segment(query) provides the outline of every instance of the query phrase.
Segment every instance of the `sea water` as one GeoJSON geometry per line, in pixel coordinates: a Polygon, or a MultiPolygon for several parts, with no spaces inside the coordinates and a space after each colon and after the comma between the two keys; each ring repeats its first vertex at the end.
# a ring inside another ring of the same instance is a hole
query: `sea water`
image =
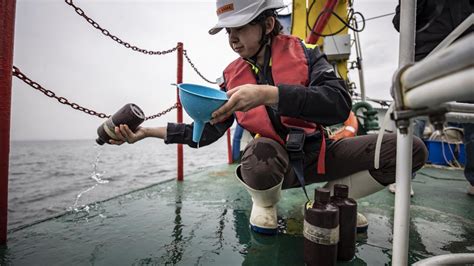
{"type": "MultiPolygon", "coordinates": [[[[162,140],[154,139],[146,139],[132,145],[126,144],[119,146],[111,145],[97,146],[94,140],[27,141],[12,141],[10,149],[8,227],[12,229],[68,211],[87,211],[91,203],[103,200],[169,179],[176,178],[177,158],[176,145],[165,145],[162,140]]],[[[227,153],[226,138],[224,137],[215,143],[198,149],[193,149],[184,145],[184,173],[186,181],[186,175],[205,168],[227,163],[227,153]]]]}
{"type": "Polygon", "coordinates": [[[104,176],[105,172],[100,172],[98,169],[99,161],[102,148],[99,144],[94,144],[96,152],[96,155],[95,160],[92,164],[92,168],[93,168],[91,175],[90,173],[90,178],[91,178],[97,182],[91,186],[83,191],[80,192],[76,197],[75,203],[72,207],[68,208],[69,211],[73,211],[78,212],[82,210],[85,210],[87,213],[89,208],[88,205],[82,205],[79,209],[78,203],[83,194],[91,191],[95,188],[100,184],[106,184],[110,181],[106,180],[103,180],[102,177],[104,176]]]}

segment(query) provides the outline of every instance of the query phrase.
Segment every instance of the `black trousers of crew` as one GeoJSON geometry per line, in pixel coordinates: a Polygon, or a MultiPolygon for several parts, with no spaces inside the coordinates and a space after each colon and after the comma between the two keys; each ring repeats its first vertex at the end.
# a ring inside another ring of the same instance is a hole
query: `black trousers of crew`
{"type": "MultiPolygon", "coordinates": [[[[328,142],[325,159],[326,174],[322,175],[317,174],[317,161],[320,149],[305,151],[304,167],[306,184],[335,180],[367,169],[372,177],[381,184],[385,186],[395,182],[396,162],[396,134],[384,134],[380,155],[380,169],[374,169],[374,158],[377,135],[365,135],[328,142]]],[[[255,189],[264,190],[272,187],[283,181],[283,189],[299,187],[300,184],[289,161],[288,153],[279,143],[271,139],[261,137],[253,140],[246,146],[241,160],[242,166],[241,170],[243,182],[255,189]]],[[[413,137],[413,149],[412,168],[414,173],[425,164],[427,158],[427,150],[421,139],[413,137]]]]}

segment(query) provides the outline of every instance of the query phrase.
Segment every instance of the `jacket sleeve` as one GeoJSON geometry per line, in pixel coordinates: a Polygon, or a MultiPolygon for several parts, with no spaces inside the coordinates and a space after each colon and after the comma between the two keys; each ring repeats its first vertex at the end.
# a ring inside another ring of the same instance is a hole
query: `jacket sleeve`
{"type": "MultiPolygon", "coordinates": [[[[425,8],[427,0],[417,0],[416,7],[416,26],[417,30],[421,25],[419,25],[421,20],[420,19],[421,15],[425,8]]],[[[395,14],[392,20],[392,23],[395,29],[399,32],[400,28],[400,0],[399,0],[395,10],[395,14]]]]}
{"type": "Polygon", "coordinates": [[[302,85],[278,84],[279,95],[278,114],[285,116],[297,118],[320,124],[324,126],[337,124],[345,121],[349,115],[352,103],[344,81],[337,77],[332,66],[328,63],[324,54],[317,47],[314,49],[307,49],[310,63],[310,80],[308,88],[302,85]]]}
{"type": "MultiPolygon", "coordinates": [[[[185,144],[193,148],[197,148],[197,143],[192,141],[193,129],[193,124],[175,123],[168,123],[167,128],[167,135],[165,141],[166,144],[176,143],[185,144]]],[[[212,125],[210,123],[206,123],[201,139],[199,143],[199,148],[210,144],[218,140],[222,136],[223,136],[227,129],[230,128],[234,120],[234,115],[222,122],[212,125]]]]}
{"type": "Polygon", "coordinates": [[[400,22],[400,0],[399,3],[396,7],[395,12],[395,14],[392,20],[392,23],[397,32],[399,32],[400,22]]]}

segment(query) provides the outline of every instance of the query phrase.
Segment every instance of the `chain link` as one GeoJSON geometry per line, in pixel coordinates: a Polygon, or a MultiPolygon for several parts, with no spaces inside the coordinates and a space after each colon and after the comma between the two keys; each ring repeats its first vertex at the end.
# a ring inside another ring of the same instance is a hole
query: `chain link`
{"type": "MultiPolygon", "coordinates": [[[[67,105],[76,110],[78,110],[90,115],[95,116],[102,118],[108,118],[111,116],[80,106],[79,104],[72,102],[72,103],[66,98],[61,96],[57,96],[53,91],[46,89],[36,82],[33,81],[20,71],[20,69],[14,66],[13,67],[12,74],[21,80],[35,89],[43,93],[47,96],[51,98],[55,98],[59,103],[67,105]]],[[[176,108],[180,107],[180,104],[176,103],[171,107],[159,113],[145,118],[145,120],[155,119],[171,111],[176,108]]]]}
{"type": "Polygon", "coordinates": [[[149,120],[157,118],[171,111],[176,108],[180,107],[180,105],[181,104],[177,103],[176,104],[167,109],[166,109],[163,111],[154,115],[149,116],[145,118],[145,120],[149,120]]]}
{"type": "Polygon", "coordinates": [[[187,54],[187,50],[183,50],[183,54],[187,60],[190,65],[194,70],[202,79],[211,84],[217,84],[217,82],[215,82],[211,81],[203,76],[197,68],[192,62],[188,55],[187,54]]]}
{"type": "Polygon", "coordinates": [[[13,66],[13,70],[12,74],[21,80],[35,89],[38,90],[43,93],[47,96],[51,98],[55,98],[59,102],[63,104],[68,105],[74,109],[79,110],[90,115],[97,116],[101,118],[107,118],[111,116],[106,114],[97,112],[95,111],[81,106],[76,103],[72,103],[67,99],[63,97],[57,96],[53,91],[45,89],[41,85],[36,82],[33,81],[20,71],[17,67],[13,66]]]}
{"type": "Polygon", "coordinates": [[[99,30],[104,35],[110,38],[119,44],[134,51],[140,52],[144,54],[153,55],[163,55],[174,52],[177,50],[177,46],[167,50],[159,51],[154,51],[143,49],[122,40],[118,37],[112,34],[106,29],[102,28],[98,23],[91,18],[87,16],[83,10],[75,5],[72,0],[65,0],[66,4],[67,4],[73,8],[74,8],[77,14],[82,17],[90,24],[95,28],[99,30]]]}

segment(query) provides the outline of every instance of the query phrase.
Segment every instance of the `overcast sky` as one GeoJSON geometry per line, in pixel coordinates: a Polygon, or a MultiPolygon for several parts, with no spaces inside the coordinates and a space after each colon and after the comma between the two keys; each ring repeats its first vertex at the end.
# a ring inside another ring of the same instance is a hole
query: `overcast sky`
{"type": "MultiPolygon", "coordinates": [[[[158,56],[143,55],[121,46],[96,30],[62,0],[17,0],[15,37],[14,64],[33,80],[57,94],[88,108],[111,115],[126,103],[132,102],[141,107],[147,116],[158,113],[174,104],[176,100],[176,89],[169,84],[176,82],[176,53],[158,56]]],[[[145,1],[105,0],[96,1],[74,0],[75,4],[81,7],[85,13],[122,40],[148,50],[166,50],[176,46],[177,42],[183,42],[188,54],[201,72],[211,80],[219,77],[224,67],[237,57],[227,45],[226,34],[221,32],[213,37],[206,33],[216,22],[215,1],[169,1],[149,0],[145,1]]],[[[92,139],[96,137],[96,130],[103,120],[72,109],[40,93],[13,77],[11,140],[44,139],[92,139]]],[[[398,33],[394,30],[389,17],[368,21],[365,30],[360,34],[364,62],[367,96],[375,98],[390,99],[389,90],[392,75],[397,67],[398,55],[398,33]]],[[[355,10],[363,13],[366,18],[393,12],[398,1],[366,1],[358,0],[354,2],[355,10]]],[[[184,82],[207,84],[184,62],[184,82]]],[[[176,111],[170,114],[143,124],[147,126],[163,126],[168,121],[176,121],[176,111]]],[[[357,70],[349,74],[357,83],[357,70]]]]}

